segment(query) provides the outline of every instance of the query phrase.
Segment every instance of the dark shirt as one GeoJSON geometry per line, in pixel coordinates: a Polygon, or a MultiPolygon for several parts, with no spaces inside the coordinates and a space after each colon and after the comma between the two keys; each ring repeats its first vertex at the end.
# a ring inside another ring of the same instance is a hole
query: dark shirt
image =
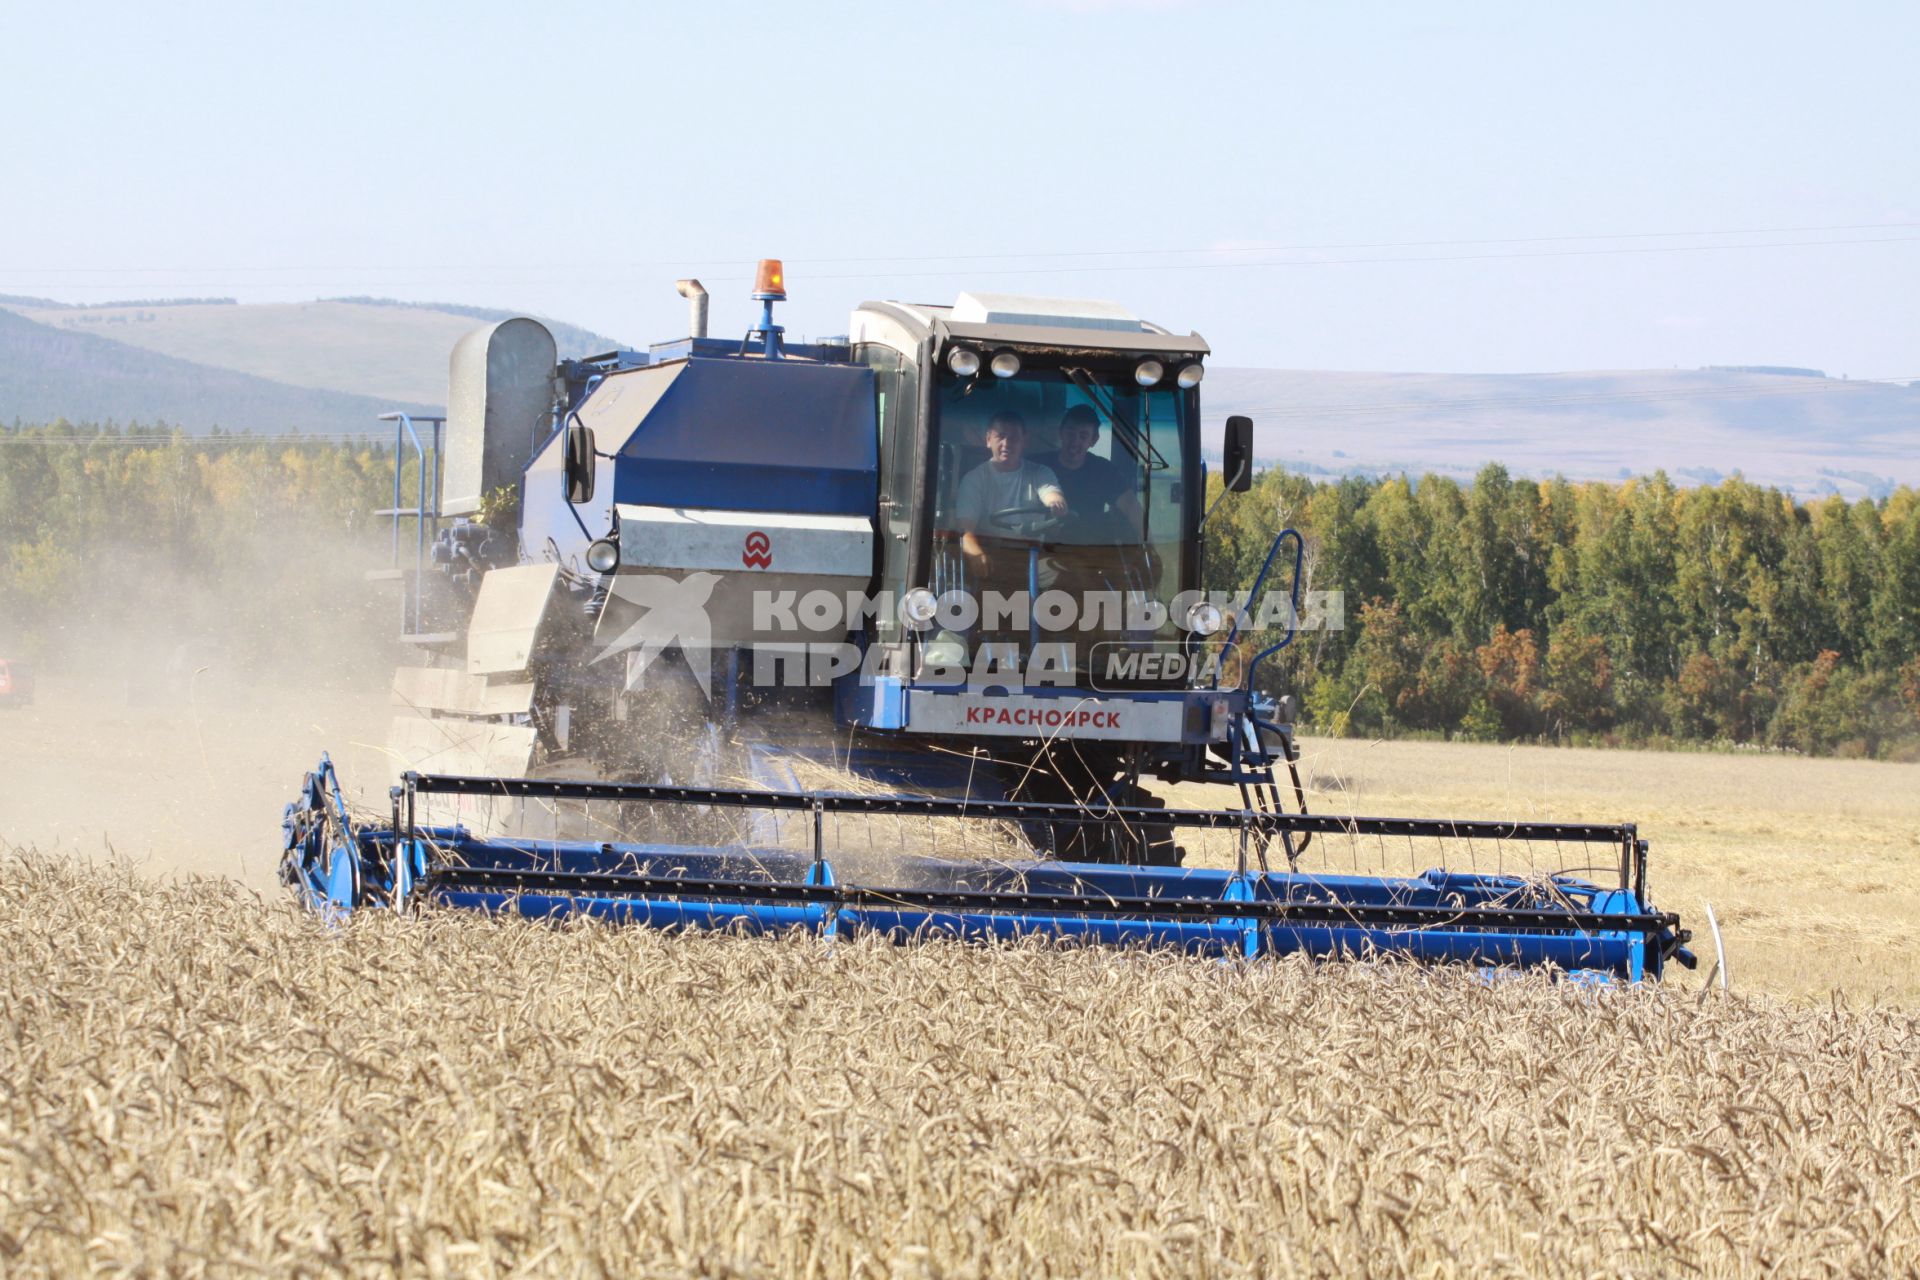
{"type": "Polygon", "coordinates": [[[1039,458],[1053,473],[1074,514],[1083,517],[1097,516],[1105,512],[1111,504],[1132,487],[1127,470],[1104,458],[1088,454],[1079,468],[1067,468],[1059,462],[1058,453],[1039,458]]]}

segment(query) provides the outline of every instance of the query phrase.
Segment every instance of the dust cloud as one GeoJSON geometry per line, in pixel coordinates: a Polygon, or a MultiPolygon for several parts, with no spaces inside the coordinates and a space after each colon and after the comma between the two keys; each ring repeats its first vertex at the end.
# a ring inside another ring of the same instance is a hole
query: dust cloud
{"type": "Polygon", "coordinates": [[[0,620],[0,657],[30,659],[38,676],[32,704],[0,707],[0,844],[116,861],[153,874],[194,873],[231,877],[262,891],[274,890],[282,810],[323,751],[331,752],[352,799],[383,810],[392,772],[385,749],[390,675],[399,656],[397,584],[366,582],[365,571],[383,566],[385,549],[368,539],[287,537],[279,545],[249,546],[229,564],[186,563],[155,548],[120,557],[60,608],[0,620]]]}
{"type": "MultiPolygon", "coordinates": [[[[27,706],[0,706],[0,844],[120,863],[152,875],[205,874],[229,877],[261,892],[275,893],[283,809],[324,752],[331,754],[351,805],[381,815],[401,764],[388,747],[392,671],[427,659],[399,641],[399,584],[365,579],[390,560],[384,535],[316,533],[312,520],[294,518],[262,538],[230,539],[188,554],[166,545],[117,545],[112,554],[91,556],[77,588],[27,614],[0,617],[0,657],[28,659],[37,673],[36,699],[27,706]]],[[[680,654],[654,673],[629,719],[580,727],[573,754],[540,763],[545,774],[788,790],[811,788],[878,794],[895,790],[844,767],[847,744],[825,709],[756,711],[737,739],[723,732],[680,654]]],[[[929,855],[997,863],[1024,859],[1032,851],[1016,828],[989,822],[844,815],[827,821],[826,849],[851,876],[883,884],[916,882],[929,855]]],[[[811,820],[732,810],[724,824],[690,806],[601,807],[521,834],[810,850],[811,820]]]]}

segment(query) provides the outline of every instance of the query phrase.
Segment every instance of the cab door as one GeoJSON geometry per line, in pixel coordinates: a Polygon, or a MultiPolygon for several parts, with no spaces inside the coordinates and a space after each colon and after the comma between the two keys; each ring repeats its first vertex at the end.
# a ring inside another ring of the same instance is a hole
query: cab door
{"type": "MultiPolygon", "coordinates": [[[[856,348],[855,357],[874,371],[879,447],[880,483],[876,524],[879,593],[897,602],[913,583],[914,515],[922,485],[919,372],[916,360],[884,344],[868,343],[856,348]]],[[[885,644],[903,639],[896,611],[888,611],[875,620],[875,638],[885,644]]]]}

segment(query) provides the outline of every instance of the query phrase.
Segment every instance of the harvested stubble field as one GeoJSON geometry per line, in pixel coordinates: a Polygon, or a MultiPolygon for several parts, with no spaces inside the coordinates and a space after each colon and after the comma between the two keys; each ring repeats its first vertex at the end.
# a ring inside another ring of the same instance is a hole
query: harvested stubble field
{"type": "Polygon", "coordinates": [[[1488,983],[1464,974],[1292,963],[1244,966],[1113,951],[751,940],[442,915],[329,927],[225,880],[163,882],[38,855],[0,858],[0,936],[7,938],[0,1057],[0,1272],[149,1274],[764,1275],[1817,1274],[1893,1274],[1920,1268],[1920,1018],[1891,1008],[1819,1007],[1667,989],[1589,991],[1536,978],[1488,983]]]}
{"type": "MultiPolygon", "coordinates": [[[[1318,813],[1636,823],[1651,845],[1649,885],[1656,906],[1680,913],[1708,960],[1695,975],[1675,970],[1671,981],[1696,987],[1713,961],[1705,908],[1710,902],[1720,922],[1735,986],[1823,1004],[1837,991],[1848,999],[1920,1006],[1920,788],[1920,765],[1749,752],[1663,752],[1437,742],[1306,739],[1301,746],[1310,806],[1318,813]]],[[[1373,848],[1325,839],[1302,868],[1341,871],[1351,853],[1366,867],[1373,848]]],[[[1220,805],[1220,789],[1182,786],[1168,791],[1177,804],[1220,805]]],[[[1390,848],[1400,859],[1379,864],[1402,873],[1429,864],[1390,848]]],[[[1201,847],[1193,860],[1225,865],[1226,851],[1201,847]]]]}

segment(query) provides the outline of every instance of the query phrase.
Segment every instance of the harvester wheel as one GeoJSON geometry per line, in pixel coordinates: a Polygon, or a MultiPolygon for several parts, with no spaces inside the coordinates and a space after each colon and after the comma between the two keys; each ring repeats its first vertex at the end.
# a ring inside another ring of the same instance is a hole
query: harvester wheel
{"type": "MultiPolygon", "coordinates": [[[[1179,866],[1184,862],[1185,850],[1176,842],[1175,829],[1171,824],[1147,822],[1121,834],[1130,855],[1124,860],[1152,866],[1179,866]]],[[[1161,810],[1167,808],[1165,800],[1137,786],[1125,789],[1120,803],[1133,807],[1161,810]]]]}
{"type": "Polygon", "coordinates": [[[1085,822],[1032,821],[1022,824],[1037,853],[1066,861],[1175,867],[1184,861],[1185,851],[1177,844],[1171,824],[1103,819],[1097,817],[1111,806],[1164,810],[1166,802],[1140,786],[1122,781],[1102,782],[1087,772],[1074,779],[1035,770],[1025,776],[1026,799],[1077,805],[1091,817],[1085,822]]]}

